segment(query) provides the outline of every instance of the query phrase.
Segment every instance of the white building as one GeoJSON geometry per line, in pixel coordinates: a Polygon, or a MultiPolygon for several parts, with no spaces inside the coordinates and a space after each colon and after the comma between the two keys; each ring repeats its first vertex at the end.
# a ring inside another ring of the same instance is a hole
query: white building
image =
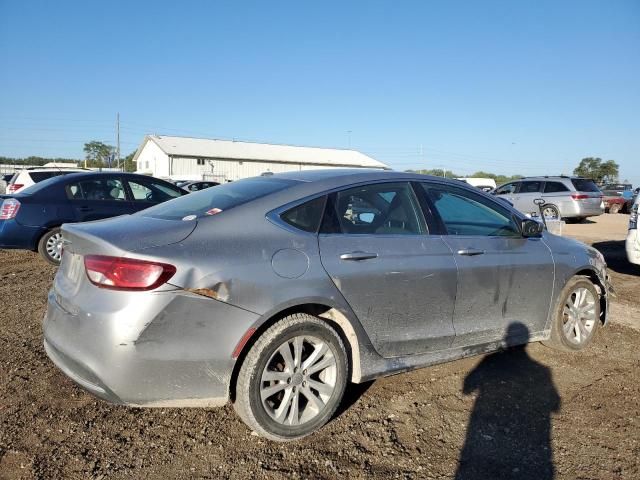
{"type": "Polygon", "coordinates": [[[151,135],[147,135],[138,149],[133,159],[137,164],[137,173],[149,174],[159,178],[184,179],[207,179],[222,182],[260,175],[266,172],[274,173],[297,170],[325,168],[365,168],[390,169],[386,165],[355,150],[304,147],[182,137],[151,135]]]}

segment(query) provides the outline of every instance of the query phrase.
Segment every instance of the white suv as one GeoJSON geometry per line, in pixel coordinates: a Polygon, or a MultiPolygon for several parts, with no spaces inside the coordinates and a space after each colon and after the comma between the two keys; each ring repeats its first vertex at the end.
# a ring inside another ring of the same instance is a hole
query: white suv
{"type": "Polygon", "coordinates": [[[640,237],[638,234],[638,217],[640,193],[636,198],[630,212],[629,227],[626,243],[626,251],[629,262],[636,264],[640,264],[640,237]]]}
{"type": "Polygon", "coordinates": [[[59,167],[52,168],[50,167],[35,167],[18,170],[9,183],[6,188],[6,194],[12,194],[17,193],[34,184],[51,177],[75,172],[86,171],[86,169],[81,168],[59,167]]]}

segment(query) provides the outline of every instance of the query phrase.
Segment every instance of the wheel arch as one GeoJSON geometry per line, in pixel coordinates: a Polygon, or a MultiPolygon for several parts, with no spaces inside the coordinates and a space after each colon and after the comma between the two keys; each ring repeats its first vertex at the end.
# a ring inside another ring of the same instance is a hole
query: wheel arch
{"type": "Polygon", "coordinates": [[[579,276],[585,277],[588,279],[595,285],[599,295],[600,309],[600,320],[602,325],[606,325],[608,321],[608,307],[607,288],[605,284],[605,280],[601,279],[600,276],[596,270],[592,268],[583,268],[573,273],[572,277],[579,276]]]}
{"type": "Polygon", "coordinates": [[[307,302],[288,306],[279,309],[264,316],[241,349],[233,368],[229,386],[229,396],[231,401],[235,401],[235,393],[237,378],[242,364],[248,353],[261,335],[265,331],[280,320],[292,314],[303,313],[311,315],[324,321],[332,327],[341,338],[346,349],[348,360],[348,377],[351,382],[360,383],[362,378],[360,349],[361,341],[357,334],[353,324],[346,314],[339,309],[321,302],[307,302]]]}

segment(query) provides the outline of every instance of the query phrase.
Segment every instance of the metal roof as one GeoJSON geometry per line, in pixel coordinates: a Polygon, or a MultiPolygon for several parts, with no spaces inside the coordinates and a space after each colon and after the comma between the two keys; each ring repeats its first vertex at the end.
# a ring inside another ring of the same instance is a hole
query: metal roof
{"type": "Polygon", "coordinates": [[[331,166],[380,168],[391,169],[387,165],[372,158],[358,151],[346,149],[336,149],[255,143],[235,141],[156,135],[147,135],[138,149],[134,157],[136,161],[148,141],[153,141],[162,151],[171,156],[216,159],[232,159],[242,161],[260,161],[331,166]]]}

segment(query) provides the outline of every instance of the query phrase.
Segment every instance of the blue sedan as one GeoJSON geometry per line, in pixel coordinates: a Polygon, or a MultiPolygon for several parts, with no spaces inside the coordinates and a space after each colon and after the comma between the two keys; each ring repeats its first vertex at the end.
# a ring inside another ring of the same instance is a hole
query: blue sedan
{"type": "Polygon", "coordinates": [[[9,249],[21,249],[37,251],[49,262],[56,265],[60,263],[62,248],[60,227],[63,223],[84,222],[133,213],[173,198],[179,197],[188,193],[168,182],[142,175],[118,173],[106,173],[92,172],[72,174],[52,178],[38,183],[17,194],[11,195],[0,195],[0,248],[9,249]]]}

